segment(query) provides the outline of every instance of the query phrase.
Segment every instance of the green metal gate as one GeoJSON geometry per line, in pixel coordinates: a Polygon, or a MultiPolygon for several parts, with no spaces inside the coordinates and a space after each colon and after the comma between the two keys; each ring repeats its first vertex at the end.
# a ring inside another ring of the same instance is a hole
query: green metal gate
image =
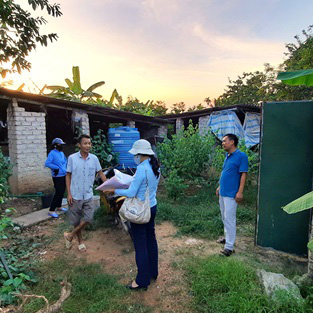
{"type": "Polygon", "coordinates": [[[309,210],[297,214],[289,215],[283,211],[281,207],[312,190],[313,158],[313,101],[296,101],[294,102],[264,103],[262,111],[262,125],[258,203],[257,229],[256,244],[265,247],[269,247],[286,252],[301,255],[306,255],[309,232],[310,214],[309,210]]]}

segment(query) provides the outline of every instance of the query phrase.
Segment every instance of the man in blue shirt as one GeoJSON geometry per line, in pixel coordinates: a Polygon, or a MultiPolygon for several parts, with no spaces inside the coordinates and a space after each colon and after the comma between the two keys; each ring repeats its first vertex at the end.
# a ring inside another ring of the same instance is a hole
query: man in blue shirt
{"type": "Polygon", "coordinates": [[[93,190],[93,186],[96,174],[98,174],[104,183],[106,178],[103,172],[99,161],[96,155],[90,153],[92,145],[90,136],[86,135],[81,135],[78,140],[78,146],[80,151],[69,156],[67,168],[66,181],[66,185],[68,193],[68,197],[67,198],[69,206],[68,215],[70,220],[74,227],[73,231],[69,233],[65,232],[64,236],[67,249],[71,247],[71,243],[74,237],[77,236],[79,245],[78,244],[78,249],[82,251],[86,250],[86,246],[82,242],[82,231],[88,224],[92,223],[94,211],[92,206],[93,190]]]}
{"type": "Polygon", "coordinates": [[[224,248],[221,252],[222,255],[229,256],[234,252],[234,247],[236,236],[236,210],[237,206],[243,199],[243,193],[248,170],[248,158],[246,154],[237,149],[238,141],[238,137],[233,134],[228,134],[223,137],[222,146],[226,152],[226,156],[224,162],[223,169],[221,174],[219,186],[216,191],[216,194],[219,198],[220,207],[222,220],[224,225],[224,230],[225,238],[221,238],[216,242],[225,244],[224,248]]]}

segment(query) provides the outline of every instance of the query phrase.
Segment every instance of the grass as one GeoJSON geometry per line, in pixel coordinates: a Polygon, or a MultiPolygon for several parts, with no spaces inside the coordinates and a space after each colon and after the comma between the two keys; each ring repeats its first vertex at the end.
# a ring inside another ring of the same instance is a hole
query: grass
{"type": "MultiPolygon", "coordinates": [[[[136,312],[145,313],[150,312],[150,309],[140,304],[127,303],[130,297],[130,292],[124,286],[119,284],[115,276],[103,273],[100,264],[84,264],[86,263],[77,264],[78,260],[74,262],[64,257],[50,262],[42,263],[39,272],[39,282],[30,292],[46,296],[50,303],[54,302],[58,299],[60,292],[60,282],[66,277],[72,285],[72,291],[69,299],[65,301],[62,307],[62,312],[67,313],[91,313],[114,312],[127,312],[132,313],[136,312]]],[[[40,299],[33,299],[25,308],[25,312],[31,313],[35,312],[44,306],[44,302],[40,299]]]]}
{"type": "MultiPolygon", "coordinates": [[[[186,196],[176,201],[168,199],[166,196],[161,193],[158,197],[158,207],[157,222],[170,221],[179,228],[179,234],[197,236],[202,238],[213,239],[223,234],[223,225],[220,216],[220,212],[218,200],[215,194],[215,187],[211,185],[201,188],[194,196],[186,196]]],[[[242,235],[254,235],[254,225],[256,218],[256,187],[248,186],[244,194],[245,198],[243,204],[238,206],[237,213],[237,225],[238,233],[242,235]]]]}
{"type": "Polygon", "coordinates": [[[294,301],[289,299],[280,303],[276,303],[269,299],[262,291],[255,269],[244,262],[235,258],[222,258],[218,256],[212,256],[205,259],[195,258],[189,259],[185,268],[187,272],[188,282],[189,280],[194,302],[193,307],[195,312],[204,313],[210,313],[212,312],[225,313],[296,313],[313,312],[312,305],[312,301],[309,296],[303,305],[299,305],[294,301]]]}

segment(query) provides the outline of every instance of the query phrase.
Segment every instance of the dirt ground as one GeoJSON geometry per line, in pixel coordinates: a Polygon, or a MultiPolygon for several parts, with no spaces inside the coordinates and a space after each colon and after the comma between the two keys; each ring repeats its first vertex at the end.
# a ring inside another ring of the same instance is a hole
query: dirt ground
{"type": "Polygon", "coordinates": [[[35,198],[11,198],[5,202],[6,203],[0,205],[0,210],[3,211],[7,209],[14,208],[14,212],[12,212],[12,216],[17,217],[42,209],[42,204],[40,196],[35,198]]]}
{"type": "MultiPolygon", "coordinates": [[[[169,221],[156,226],[156,230],[159,248],[159,277],[157,281],[151,284],[146,292],[136,292],[132,293],[130,301],[144,304],[150,307],[152,313],[178,312],[182,313],[193,312],[190,308],[191,296],[183,270],[179,265],[181,260],[191,255],[205,256],[219,253],[221,246],[214,241],[202,240],[190,237],[176,237],[177,230],[169,221]]],[[[136,274],[136,268],[132,243],[128,234],[118,227],[86,232],[86,242],[87,252],[79,252],[75,241],[71,250],[65,250],[62,234],[59,232],[52,242],[42,253],[42,259],[50,260],[66,253],[74,258],[83,259],[91,263],[101,263],[104,272],[118,275],[121,284],[131,283],[136,274]]],[[[278,269],[287,266],[305,271],[307,259],[271,250],[259,248],[254,245],[253,238],[245,237],[238,237],[235,257],[248,257],[265,264],[271,265],[276,264],[278,269]]],[[[30,235],[43,236],[41,235],[53,236],[57,226],[62,223],[62,220],[51,220],[27,230],[30,235]]]]}

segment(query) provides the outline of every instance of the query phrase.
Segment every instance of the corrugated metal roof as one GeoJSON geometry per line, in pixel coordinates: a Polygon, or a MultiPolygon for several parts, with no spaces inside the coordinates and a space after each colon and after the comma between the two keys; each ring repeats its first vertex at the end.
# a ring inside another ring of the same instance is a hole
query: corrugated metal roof
{"type": "Polygon", "coordinates": [[[154,117],[141,115],[130,112],[122,111],[110,108],[87,104],[79,102],[55,98],[24,92],[6,89],[7,88],[0,88],[0,98],[10,99],[15,98],[21,102],[26,101],[36,105],[45,105],[47,106],[52,105],[56,107],[64,108],[79,109],[84,110],[88,113],[103,115],[107,115],[109,117],[117,117],[125,120],[157,125],[163,125],[169,122],[158,117],[154,117]]]}

